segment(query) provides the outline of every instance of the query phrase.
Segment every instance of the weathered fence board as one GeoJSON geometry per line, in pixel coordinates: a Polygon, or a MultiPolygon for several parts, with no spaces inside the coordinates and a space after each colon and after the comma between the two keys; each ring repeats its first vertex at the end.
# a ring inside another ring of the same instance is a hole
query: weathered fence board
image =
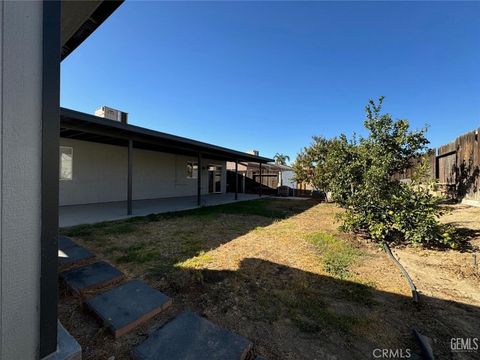
{"type": "MultiPolygon", "coordinates": [[[[437,179],[439,184],[448,192],[453,192],[455,197],[462,199],[475,200],[480,201],[480,146],[479,139],[480,127],[479,129],[469,132],[460,136],[451,143],[441,146],[436,150],[434,149],[431,154],[427,155],[430,166],[430,175],[432,179],[437,179]]],[[[399,180],[407,179],[411,179],[414,172],[415,166],[421,162],[422,158],[411,160],[412,167],[408,169],[402,174],[398,174],[394,177],[399,180]]]]}

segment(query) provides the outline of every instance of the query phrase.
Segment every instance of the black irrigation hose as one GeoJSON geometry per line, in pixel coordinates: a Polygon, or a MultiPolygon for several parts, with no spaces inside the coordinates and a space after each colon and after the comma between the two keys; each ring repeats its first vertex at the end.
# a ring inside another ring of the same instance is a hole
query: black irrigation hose
{"type": "Polygon", "coordinates": [[[426,360],[434,360],[434,356],[433,351],[431,344],[431,339],[421,334],[415,329],[413,329],[413,334],[418,342],[420,346],[422,353],[422,357],[426,360]]]}
{"type": "Polygon", "coordinates": [[[384,250],[401,271],[404,276],[407,280],[411,289],[412,293],[412,297],[414,302],[417,303],[419,299],[419,296],[416,288],[411,278],[405,269],[401,264],[395,257],[391,251],[387,243],[384,243],[384,250]]]}
{"type": "MultiPolygon", "coordinates": [[[[432,347],[432,342],[430,338],[421,334],[415,329],[412,330],[413,334],[418,343],[420,347],[423,359],[428,360],[435,360],[432,347]]],[[[416,287],[406,270],[398,260],[393,254],[390,248],[387,243],[384,243],[384,250],[401,271],[404,276],[407,280],[412,292],[412,297],[414,302],[418,303],[419,299],[419,295],[417,291],[416,287]]]]}

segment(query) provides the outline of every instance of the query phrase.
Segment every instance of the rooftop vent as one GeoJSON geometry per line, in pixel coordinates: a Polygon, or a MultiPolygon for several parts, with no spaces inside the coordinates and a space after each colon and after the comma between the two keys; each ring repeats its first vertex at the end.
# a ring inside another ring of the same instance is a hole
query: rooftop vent
{"type": "Polygon", "coordinates": [[[248,153],[253,155],[255,156],[259,156],[259,151],[257,150],[252,150],[248,151],[248,153]]]}
{"type": "Polygon", "coordinates": [[[102,106],[102,107],[96,110],[95,113],[96,116],[120,122],[124,124],[128,124],[128,113],[105,106],[102,106]]]}

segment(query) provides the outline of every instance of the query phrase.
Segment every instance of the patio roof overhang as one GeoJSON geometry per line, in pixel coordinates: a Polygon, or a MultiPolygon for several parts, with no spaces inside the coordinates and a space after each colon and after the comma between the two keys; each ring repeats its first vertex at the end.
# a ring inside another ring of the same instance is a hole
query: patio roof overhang
{"type": "Polygon", "coordinates": [[[61,60],[65,59],[73,51],[101,25],[125,0],[111,0],[107,1],[97,0],[81,1],[71,0],[69,1],[61,1],[61,60]]]}
{"type": "Polygon", "coordinates": [[[254,155],[218,146],[141,127],[122,123],[69,109],[61,107],[60,137],[115,145],[124,146],[128,146],[129,141],[133,141],[133,147],[148,150],[187,155],[196,157],[199,153],[204,157],[217,160],[234,161],[244,161],[260,163],[265,163],[272,162],[273,159],[254,155]]]}

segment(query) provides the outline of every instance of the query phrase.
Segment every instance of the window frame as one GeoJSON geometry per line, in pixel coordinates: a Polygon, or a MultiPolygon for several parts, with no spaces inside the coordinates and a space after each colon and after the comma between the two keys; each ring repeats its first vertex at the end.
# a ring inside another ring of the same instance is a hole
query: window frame
{"type": "Polygon", "coordinates": [[[73,163],[74,151],[73,147],[69,146],[62,146],[62,144],[59,148],[59,181],[72,181],[73,179],[73,168],[74,170],[73,163]],[[69,149],[71,154],[71,174],[70,178],[63,178],[62,175],[62,149],[69,149]]]}
{"type": "Polygon", "coordinates": [[[199,169],[198,162],[196,161],[190,161],[190,160],[186,162],[186,178],[189,179],[198,179],[199,173],[199,169]],[[190,176],[189,166],[191,166],[191,174],[190,176]]]}

